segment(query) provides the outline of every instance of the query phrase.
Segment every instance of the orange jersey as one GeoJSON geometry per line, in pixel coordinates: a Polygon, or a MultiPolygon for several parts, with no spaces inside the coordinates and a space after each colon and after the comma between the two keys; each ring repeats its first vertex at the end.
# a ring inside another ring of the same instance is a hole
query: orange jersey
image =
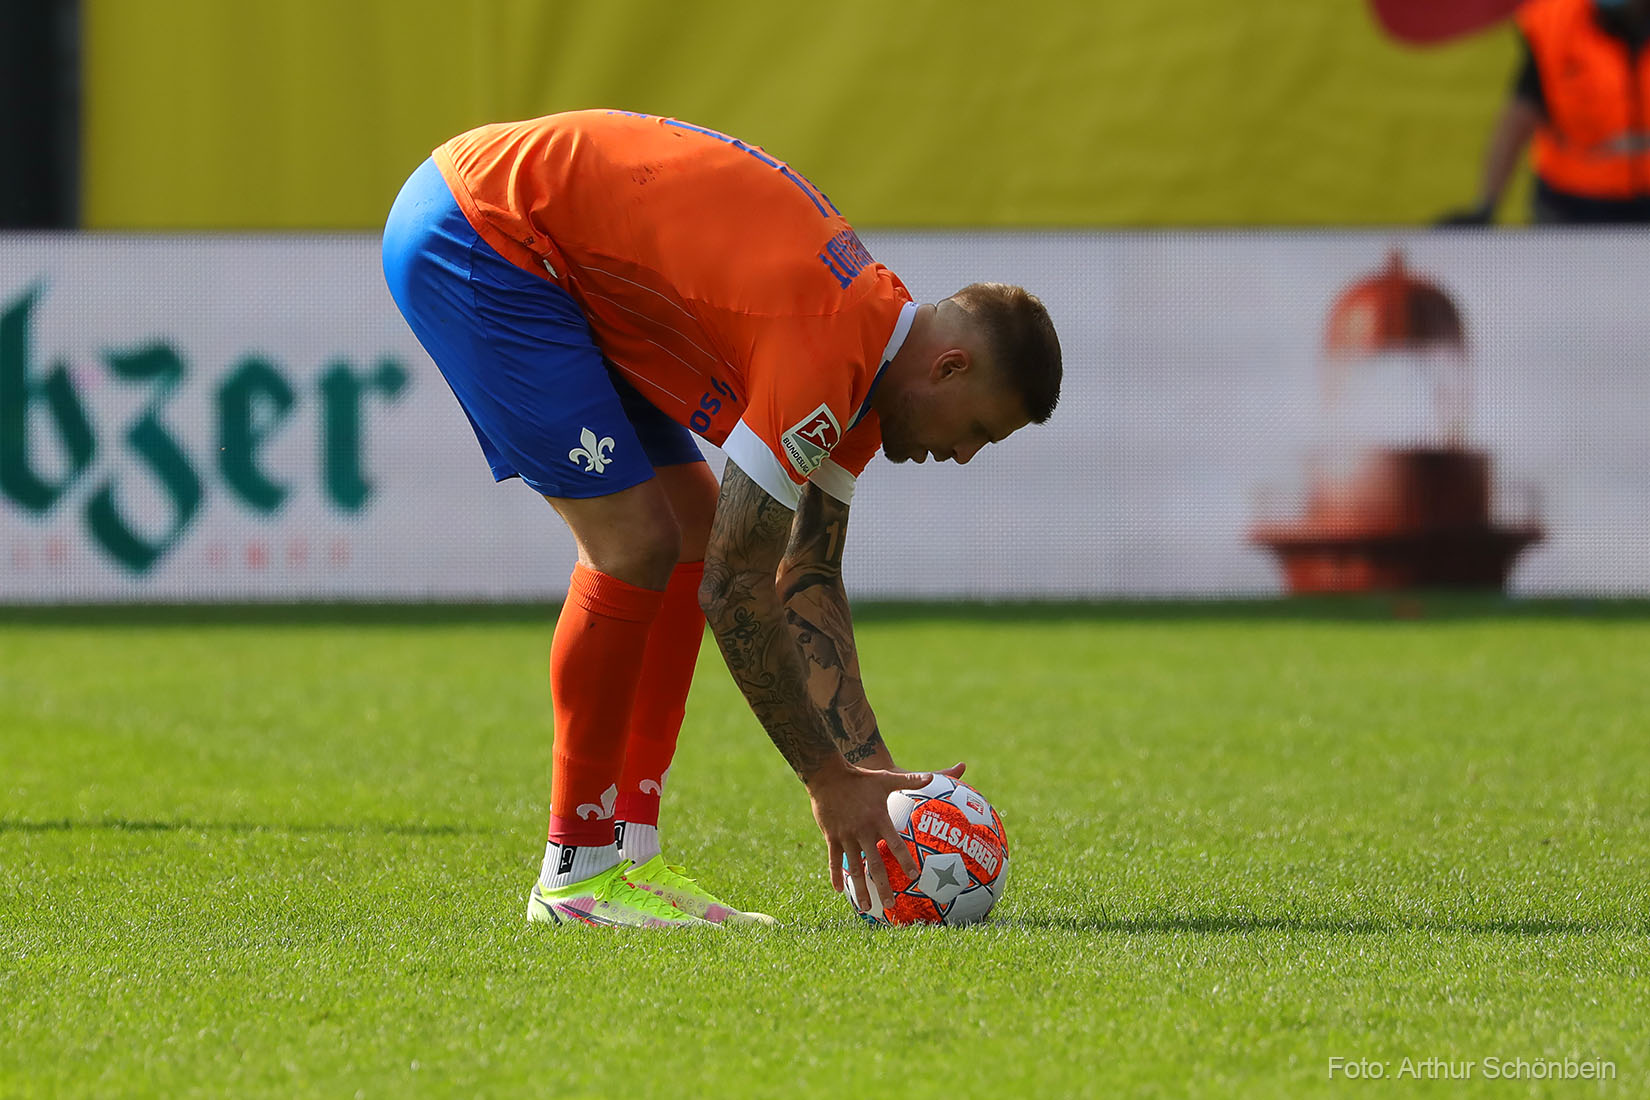
{"type": "Polygon", "coordinates": [[[881,368],[903,342],[916,308],[900,279],[870,257],[849,224],[824,194],[783,162],[728,136],[680,121],[598,109],[481,127],[447,141],[433,153],[443,176],[476,232],[510,262],[557,283],[579,303],[603,355],[653,404],[715,445],[773,496],[794,508],[807,479],[843,502],[851,498],[854,480],[881,445],[880,428],[868,400],[881,368]]]}

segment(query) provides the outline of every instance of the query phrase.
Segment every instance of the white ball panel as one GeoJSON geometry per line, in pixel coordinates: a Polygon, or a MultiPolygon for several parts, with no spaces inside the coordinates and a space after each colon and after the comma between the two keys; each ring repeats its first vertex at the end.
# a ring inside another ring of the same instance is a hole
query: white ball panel
{"type": "Polygon", "coordinates": [[[962,925],[974,923],[983,919],[995,903],[996,898],[989,889],[982,886],[977,886],[958,895],[944,920],[947,925],[962,925]]]}

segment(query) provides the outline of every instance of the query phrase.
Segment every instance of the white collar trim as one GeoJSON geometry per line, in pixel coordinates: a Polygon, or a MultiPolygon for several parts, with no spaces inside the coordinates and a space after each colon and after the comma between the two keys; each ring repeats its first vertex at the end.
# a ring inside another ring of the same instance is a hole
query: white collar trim
{"type": "Polygon", "coordinates": [[[892,334],[883,352],[880,365],[884,366],[896,356],[906,339],[912,326],[917,308],[916,302],[908,302],[903,305],[892,334]]]}

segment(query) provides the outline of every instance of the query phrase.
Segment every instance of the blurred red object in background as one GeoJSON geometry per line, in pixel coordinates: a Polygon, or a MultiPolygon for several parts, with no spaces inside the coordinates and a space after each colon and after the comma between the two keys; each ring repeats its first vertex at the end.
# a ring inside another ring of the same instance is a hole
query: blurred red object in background
{"type": "Polygon", "coordinates": [[[1462,36],[1487,29],[1509,18],[1522,0],[1369,0],[1377,21],[1389,36],[1407,44],[1420,46],[1441,44],[1462,36]]]}

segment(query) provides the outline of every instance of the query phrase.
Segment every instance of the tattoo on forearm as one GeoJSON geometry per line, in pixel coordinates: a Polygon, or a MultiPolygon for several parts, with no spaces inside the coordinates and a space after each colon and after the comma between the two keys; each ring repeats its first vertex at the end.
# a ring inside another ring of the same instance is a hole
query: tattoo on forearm
{"type": "Polygon", "coordinates": [[[794,515],[730,462],[726,469],[706,560],[702,593],[707,619],[730,671],[771,740],[799,776],[806,778],[837,751],[808,698],[801,656],[784,621],[776,581],[777,567],[794,515]]]}
{"type": "Polygon", "coordinates": [[[879,731],[873,728],[870,734],[863,742],[856,746],[843,749],[843,755],[845,760],[850,763],[857,763],[873,756],[880,752],[885,746],[879,731]]]}
{"type": "Polygon", "coordinates": [[[804,492],[780,577],[780,588],[786,611],[785,618],[801,654],[810,699],[843,757],[851,763],[870,758],[884,748],[862,681],[849,606],[841,579],[841,563],[848,508],[811,485],[804,492]]]}

